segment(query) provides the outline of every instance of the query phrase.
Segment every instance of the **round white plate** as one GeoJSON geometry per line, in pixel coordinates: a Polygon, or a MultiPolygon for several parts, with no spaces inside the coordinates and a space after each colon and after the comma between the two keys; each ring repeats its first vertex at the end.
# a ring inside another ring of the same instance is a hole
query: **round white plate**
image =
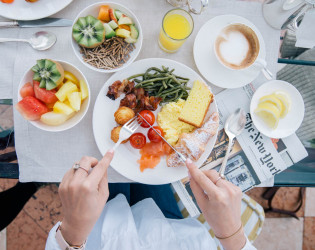
{"type": "MultiPolygon", "coordinates": [[[[204,80],[197,73],[190,68],[182,64],[172,60],[157,58],[151,58],[135,62],[126,69],[116,73],[108,79],[100,91],[95,103],[93,114],[93,130],[96,143],[102,155],[103,155],[116,144],[110,139],[111,130],[118,125],[115,123],[114,116],[115,111],[119,108],[120,100],[124,95],[114,101],[110,99],[106,96],[109,87],[114,81],[126,79],[132,75],[145,72],[149,68],[153,66],[160,68],[164,65],[165,66],[175,70],[175,74],[190,78],[188,85],[192,86],[194,80],[204,80]]],[[[137,182],[149,184],[164,184],[173,182],[181,179],[187,176],[187,167],[167,167],[166,162],[166,158],[162,156],[160,163],[153,169],[147,169],[141,172],[137,162],[140,158],[139,150],[137,150],[131,147],[129,141],[125,144],[121,144],[115,153],[114,159],[111,163],[112,167],[121,174],[130,179],[137,182]]],[[[199,168],[210,154],[216,141],[217,133],[208,143],[204,153],[196,164],[199,168]]],[[[209,107],[208,115],[218,111],[215,100],[209,107]]],[[[147,129],[140,128],[138,131],[144,133],[146,136],[147,129]]],[[[160,108],[160,106],[154,113],[156,116],[160,108]]]]}
{"type": "Polygon", "coordinates": [[[225,67],[217,60],[214,51],[214,43],[217,36],[224,27],[232,23],[241,23],[247,25],[255,31],[260,41],[260,51],[258,57],[264,60],[266,55],[265,44],[262,36],[258,29],[251,22],[244,18],[236,15],[223,15],[213,18],[205,23],[199,31],[196,37],[193,50],[195,63],[200,72],[210,83],[223,88],[236,88],[241,87],[251,82],[259,75],[261,70],[255,64],[245,69],[241,70],[232,70],[225,67]]]}
{"type": "Polygon", "coordinates": [[[141,26],[139,21],[134,13],[132,12],[126,7],[120,4],[112,2],[98,2],[87,7],[80,12],[75,19],[73,23],[73,25],[77,22],[78,18],[88,16],[86,15],[91,15],[95,17],[97,17],[99,12],[100,6],[105,5],[109,5],[111,8],[118,9],[124,13],[132,19],[135,25],[139,32],[139,36],[136,43],[135,44],[135,49],[129,54],[130,56],[129,60],[120,67],[118,68],[108,70],[106,69],[99,69],[89,64],[84,61],[81,53],[80,52],[80,48],[76,41],[73,39],[72,34],[72,28],[71,31],[71,44],[75,54],[80,61],[82,63],[87,67],[93,70],[104,73],[110,73],[119,71],[125,68],[131,64],[136,58],[141,50],[143,38],[143,34],[141,26]]]}
{"type": "Polygon", "coordinates": [[[24,0],[15,0],[12,4],[7,4],[0,2],[0,16],[11,19],[18,20],[34,20],[44,18],[52,15],[58,12],[70,4],[74,0],[55,0],[51,1],[47,0],[40,0],[36,2],[31,3],[24,0]]]}
{"type": "Polygon", "coordinates": [[[262,133],[267,136],[271,138],[284,138],[289,136],[293,134],[300,126],[303,120],[305,110],[304,105],[303,98],[299,92],[294,86],[287,82],[278,80],[273,80],[264,84],[257,89],[252,98],[250,106],[250,111],[253,122],[256,128],[262,133]],[[260,98],[266,95],[271,94],[276,91],[282,91],[287,93],[291,98],[291,107],[288,113],[284,118],[280,119],[277,128],[273,130],[266,125],[255,113],[254,111],[258,105],[260,98]]]}

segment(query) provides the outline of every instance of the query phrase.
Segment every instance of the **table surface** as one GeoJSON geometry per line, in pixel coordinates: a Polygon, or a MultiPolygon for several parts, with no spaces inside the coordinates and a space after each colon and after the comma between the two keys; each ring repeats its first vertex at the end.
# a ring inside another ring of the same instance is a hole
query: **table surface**
{"type": "MultiPolygon", "coordinates": [[[[90,83],[92,96],[90,109],[87,115],[77,126],[70,130],[55,134],[53,139],[51,134],[40,131],[22,119],[19,115],[15,115],[16,150],[19,158],[20,172],[20,181],[59,182],[65,172],[73,163],[84,155],[90,155],[102,158],[95,144],[91,126],[93,105],[99,90],[104,83],[112,75],[94,72],[81,64],[75,56],[70,45],[71,33],[71,27],[46,29],[56,33],[58,39],[56,45],[48,51],[42,52],[35,51],[25,44],[8,45],[6,56],[0,59],[1,65],[11,52],[14,59],[12,68],[9,63],[3,66],[14,70],[10,78],[3,78],[7,81],[12,81],[13,87],[11,95],[16,103],[16,95],[12,95],[16,90],[21,77],[26,69],[30,68],[36,59],[45,57],[64,60],[74,64],[84,73],[90,83]],[[54,146],[42,145],[43,141],[50,142],[54,146]]],[[[280,32],[271,28],[265,23],[261,11],[261,5],[257,3],[225,0],[216,0],[210,1],[210,5],[202,15],[193,15],[195,27],[191,36],[177,54],[167,54],[159,49],[157,42],[157,37],[163,15],[172,7],[163,0],[148,1],[144,0],[121,0],[116,1],[127,6],[136,14],[142,26],[144,37],[142,50],[136,60],[152,57],[162,57],[172,59],[183,63],[198,72],[193,59],[193,43],[196,35],[203,24],[210,19],[220,14],[235,14],[245,17],[255,24],[264,36],[267,50],[266,60],[272,73],[276,74],[280,32]]],[[[53,16],[74,19],[79,11],[94,2],[92,1],[77,0],[66,8],[53,16]]],[[[4,30],[3,37],[7,34],[19,38],[26,37],[40,29],[26,29],[4,30]]],[[[119,174],[112,169],[109,169],[109,182],[125,182],[129,180],[119,174]]],[[[257,87],[266,80],[260,75],[253,83],[257,87]]],[[[222,89],[210,84],[214,93],[219,93],[222,89]]]]}

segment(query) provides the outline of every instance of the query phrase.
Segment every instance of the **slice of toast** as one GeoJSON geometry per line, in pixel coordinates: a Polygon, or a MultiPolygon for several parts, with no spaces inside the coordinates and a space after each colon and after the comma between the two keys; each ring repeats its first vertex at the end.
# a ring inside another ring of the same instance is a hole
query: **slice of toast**
{"type": "Polygon", "coordinates": [[[178,119],[183,122],[187,123],[196,127],[199,128],[202,126],[205,117],[208,111],[210,104],[213,100],[213,95],[210,90],[208,86],[204,83],[198,80],[196,81],[195,81],[183,108],[178,119]]]}

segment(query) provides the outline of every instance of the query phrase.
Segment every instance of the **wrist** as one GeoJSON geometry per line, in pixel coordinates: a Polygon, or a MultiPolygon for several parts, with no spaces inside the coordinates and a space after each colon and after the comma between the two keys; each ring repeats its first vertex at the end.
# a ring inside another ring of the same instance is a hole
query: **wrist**
{"type": "Polygon", "coordinates": [[[223,239],[219,239],[220,243],[221,243],[225,250],[239,250],[243,248],[246,244],[247,239],[246,238],[243,227],[241,227],[241,229],[235,234],[230,237],[225,238],[223,239]]]}
{"type": "Polygon", "coordinates": [[[65,220],[61,221],[60,230],[65,241],[70,245],[75,245],[77,246],[82,245],[85,243],[87,236],[82,231],[81,233],[82,228],[77,228],[79,227],[72,226],[65,220]]]}

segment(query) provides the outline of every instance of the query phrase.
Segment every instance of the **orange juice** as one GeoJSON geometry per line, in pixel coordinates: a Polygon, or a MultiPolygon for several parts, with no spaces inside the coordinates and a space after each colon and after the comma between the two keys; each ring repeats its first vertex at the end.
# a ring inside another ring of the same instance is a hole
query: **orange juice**
{"type": "Polygon", "coordinates": [[[172,53],[177,51],[182,45],[192,32],[193,25],[191,16],[187,12],[183,10],[176,9],[172,11],[175,13],[168,12],[165,16],[163,20],[162,26],[163,26],[160,32],[159,41],[160,46],[164,51],[172,53]],[[183,15],[182,11],[187,15],[183,15]],[[190,16],[191,20],[188,20],[190,16]]]}

